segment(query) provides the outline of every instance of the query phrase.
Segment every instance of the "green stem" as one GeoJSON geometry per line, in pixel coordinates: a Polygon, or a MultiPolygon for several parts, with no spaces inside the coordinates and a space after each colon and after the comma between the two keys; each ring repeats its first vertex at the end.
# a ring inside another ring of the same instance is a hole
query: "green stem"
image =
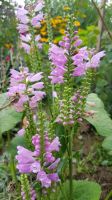
{"type": "Polygon", "coordinates": [[[110,199],[112,196],[112,189],[107,195],[105,199],[106,200],[110,200],[110,199]]]}
{"type": "Polygon", "coordinates": [[[73,130],[75,129],[72,129],[71,133],[67,133],[70,134],[69,137],[69,200],[72,200],[73,198],[73,173],[72,158],[72,149],[73,135],[73,130]]]}
{"type": "Polygon", "coordinates": [[[16,172],[15,164],[14,159],[14,158],[11,154],[10,159],[10,171],[11,169],[12,180],[16,183],[17,183],[16,172]]]}

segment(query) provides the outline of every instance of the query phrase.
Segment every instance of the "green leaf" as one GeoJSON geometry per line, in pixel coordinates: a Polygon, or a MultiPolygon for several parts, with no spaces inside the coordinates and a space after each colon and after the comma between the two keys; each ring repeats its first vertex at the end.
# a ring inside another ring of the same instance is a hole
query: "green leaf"
{"type": "MultiPolygon", "coordinates": [[[[95,182],[88,181],[84,180],[85,181],[73,181],[73,200],[99,200],[100,198],[101,193],[101,189],[100,185],[95,182]]],[[[59,198],[59,200],[64,200],[62,199],[68,200],[69,198],[69,181],[67,181],[67,182],[63,184],[63,194],[62,192],[59,198]]]]}
{"type": "Polygon", "coordinates": [[[100,135],[108,137],[108,136],[112,135],[112,121],[108,114],[104,108],[104,105],[100,98],[94,93],[92,93],[88,95],[87,99],[86,110],[85,108],[86,112],[87,112],[92,110],[96,112],[91,116],[87,117],[85,117],[85,119],[95,127],[97,131],[100,135]],[[95,106],[92,106],[89,104],[94,103],[95,103],[95,106]]]}
{"type": "Polygon", "coordinates": [[[26,147],[26,142],[24,136],[15,136],[12,140],[10,144],[10,147],[8,149],[8,153],[9,153],[14,156],[17,154],[17,146],[21,146],[26,147]]]}
{"type": "Polygon", "coordinates": [[[19,122],[20,122],[22,115],[22,113],[20,113],[16,112],[14,108],[12,107],[14,106],[10,106],[9,103],[10,102],[7,97],[6,93],[2,93],[4,94],[0,94],[0,109],[1,107],[0,112],[0,134],[2,134],[2,133],[10,130],[15,127],[15,125],[19,122]]]}
{"type": "Polygon", "coordinates": [[[105,139],[102,144],[103,148],[105,148],[107,150],[112,151],[112,136],[110,136],[106,138],[105,139]]]}

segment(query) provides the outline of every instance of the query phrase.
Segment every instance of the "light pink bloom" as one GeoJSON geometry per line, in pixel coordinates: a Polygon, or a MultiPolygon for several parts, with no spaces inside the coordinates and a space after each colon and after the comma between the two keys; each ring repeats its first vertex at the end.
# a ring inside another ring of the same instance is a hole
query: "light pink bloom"
{"type": "Polygon", "coordinates": [[[41,23],[40,25],[40,21],[44,20],[43,19],[43,13],[39,13],[38,15],[33,18],[32,19],[31,24],[34,26],[39,26],[40,28],[41,23]]]}
{"type": "Polygon", "coordinates": [[[35,7],[34,11],[37,12],[41,11],[44,6],[44,1],[43,0],[39,0],[37,3],[36,7],[35,7]]]}
{"type": "Polygon", "coordinates": [[[23,49],[24,49],[27,54],[31,53],[30,52],[30,45],[26,43],[22,42],[21,45],[23,49]]]}
{"type": "Polygon", "coordinates": [[[23,128],[21,129],[16,133],[20,136],[23,136],[25,133],[25,129],[23,128]]]}
{"type": "Polygon", "coordinates": [[[26,33],[29,29],[28,25],[24,24],[19,24],[17,28],[18,29],[20,34],[26,33]]]}
{"type": "Polygon", "coordinates": [[[25,42],[30,42],[31,38],[31,34],[22,35],[21,33],[20,38],[21,40],[25,42]]]}

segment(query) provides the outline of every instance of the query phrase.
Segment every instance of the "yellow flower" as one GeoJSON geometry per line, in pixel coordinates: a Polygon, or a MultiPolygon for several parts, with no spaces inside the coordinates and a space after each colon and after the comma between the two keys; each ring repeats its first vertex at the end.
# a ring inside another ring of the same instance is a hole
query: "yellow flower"
{"type": "Polygon", "coordinates": [[[70,10],[70,7],[69,6],[65,6],[64,5],[63,10],[66,11],[70,10]]]}
{"type": "Polygon", "coordinates": [[[55,38],[53,41],[54,44],[57,44],[59,41],[59,39],[55,38]]]}
{"type": "Polygon", "coordinates": [[[42,33],[40,34],[44,36],[48,33],[45,31],[40,31],[42,33]]]}
{"type": "Polygon", "coordinates": [[[42,38],[41,37],[40,42],[48,42],[48,38],[42,38]]]}
{"type": "Polygon", "coordinates": [[[10,43],[6,43],[4,46],[8,49],[12,48],[14,46],[10,43]]]}
{"type": "Polygon", "coordinates": [[[58,31],[62,34],[65,34],[65,29],[62,29],[62,28],[58,31]]]}
{"type": "Polygon", "coordinates": [[[75,21],[74,24],[75,26],[79,27],[80,26],[80,22],[79,21],[75,21]]]}

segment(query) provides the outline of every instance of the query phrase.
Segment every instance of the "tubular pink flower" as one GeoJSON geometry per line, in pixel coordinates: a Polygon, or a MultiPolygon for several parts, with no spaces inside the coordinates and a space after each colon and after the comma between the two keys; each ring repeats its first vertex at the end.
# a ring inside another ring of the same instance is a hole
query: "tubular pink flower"
{"type": "Polygon", "coordinates": [[[31,34],[22,35],[21,33],[20,38],[21,40],[25,42],[29,42],[31,39],[31,34]]]}
{"type": "Polygon", "coordinates": [[[25,129],[23,128],[21,129],[17,132],[18,136],[23,136],[25,133],[25,129]]]}
{"type": "Polygon", "coordinates": [[[55,67],[52,71],[49,77],[51,80],[51,82],[56,84],[57,83],[62,83],[64,82],[63,78],[64,80],[64,75],[66,71],[66,67],[67,57],[66,57],[64,49],[53,44],[51,44],[51,46],[49,50],[49,58],[52,62],[52,63],[55,67]]]}
{"type": "Polygon", "coordinates": [[[45,92],[41,91],[40,90],[44,87],[44,83],[42,82],[38,82],[40,81],[42,77],[42,73],[41,72],[36,74],[32,73],[29,73],[29,72],[28,68],[20,68],[20,72],[17,71],[13,69],[11,71],[10,88],[9,86],[7,94],[11,99],[11,97],[15,98],[18,97],[17,101],[14,104],[14,106],[18,112],[22,112],[24,109],[24,107],[25,103],[29,103],[29,106],[32,108],[36,108],[39,101],[41,101],[44,96],[45,96],[45,92]]]}
{"type": "Polygon", "coordinates": [[[22,47],[28,55],[30,52],[30,44],[29,46],[26,42],[25,44],[23,41],[21,45],[22,47]]]}
{"type": "Polygon", "coordinates": [[[56,172],[57,167],[60,161],[60,158],[55,159],[55,158],[52,153],[53,152],[59,151],[60,144],[59,139],[58,137],[57,137],[51,141],[49,138],[47,133],[45,133],[44,140],[44,149],[42,148],[44,151],[42,155],[41,154],[41,136],[38,134],[34,135],[32,138],[32,143],[34,146],[34,151],[30,151],[27,149],[21,146],[17,146],[18,154],[16,157],[17,161],[18,161],[17,168],[18,169],[20,173],[32,173],[37,174],[37,180],[41,183],[42,187],[47,188],[48,188],[52,185],[51,184],[55,182],[55,183],[59,181],[59,178],[57,173],[56,172]],[[42,159],[42,163],[41,164],[41,159],[42,159]],[[54,144],[54,148],[53,146],[54,144]],[[42,157],[43,156],[43,160],[42,157]]]}
{"type": "Polygon", "coordinates": [[[44,1],[42,0],[38,0],[37,4],[34,10],[36,12],[37,12],[41,11],[44,6],[44,1]]]}
{"type": "Polygon", "coordinates": [[[24,33],[28,32],[29,28],[28,25],[24,24],[19,24],[17,28],[18,29],[20,34],[24,34],[24,33]]]}
{"type": "Polygon", "coordinates": [[[40,23],[43,19],[44,18],[43,13],[39,13],[38,15],[33,18],[32,19],[31,24],[34,26],[36,26],[40,27],[42,25],[40,23]]]}

